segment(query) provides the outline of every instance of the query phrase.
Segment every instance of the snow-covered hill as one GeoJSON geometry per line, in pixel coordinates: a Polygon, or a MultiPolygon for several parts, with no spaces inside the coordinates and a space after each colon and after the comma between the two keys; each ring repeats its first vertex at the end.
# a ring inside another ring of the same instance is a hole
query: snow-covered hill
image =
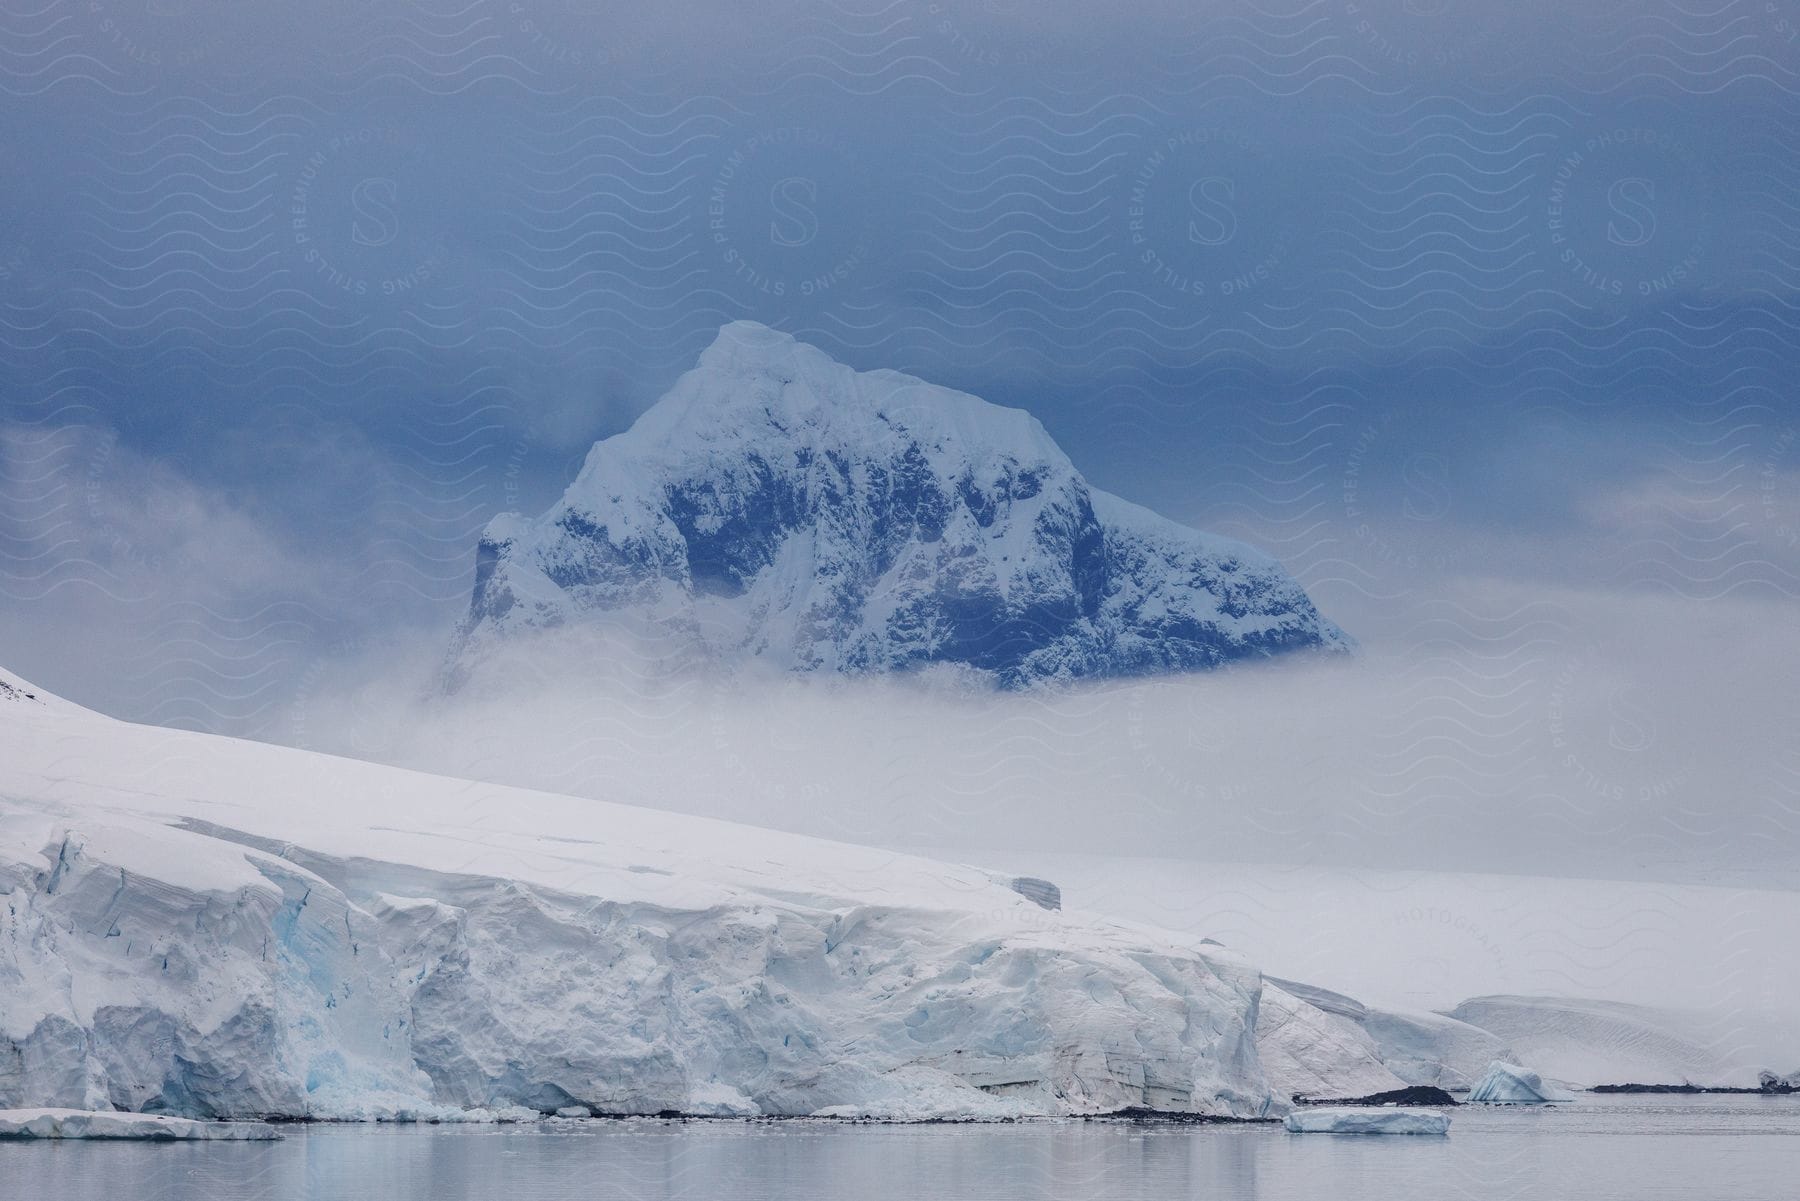
{"type": "Polygon", "coordinates": [[[1351,1099],[1402,1088],[1410,1083],[1384,1065],[1378,1045],[1352,1020],[1324,1010],[1299,994],[1301,989],[1265,981],[1257,1025],[1258,1046],[1271,1087],[1283,1098],[1351,1099]]]}
{"type": "MultiPolygon", "coordinates": [[[[1352,998],[1316,986],[1272,978],[1265,983],[1265,999],[1272,993],[1286,994],[1323,1014],[1347,1038],[1356,1040],[1396,1083],[1348,1091],[1302,1090],[1305,1095],[1317,1097],[1354,1097],[1406,1086],[1430,1086],[1459,1091],[1469,1088],[1495,1060],[1516,1061],[1515,1054],[1493,1033],[1442,1014],[1416,1011],[1391,1011],[1374,1008],[1352,998]]],[[[1347,1062],[1349,1057],[1316,1054],[1306,1057],[1312,1062],[1347,1062]]]]}
{"type": "Polygon", "coordinates": [[[1760,1065],[1769,1063],[1754,1044],[1747,1044],[1744,1024],[1728,1015],[1695,1013],[1601,1000],[1537,996],[1486,996],[1467,999],[1450,1012],[1453,1017],[1495,1032],[1547,1077],[1578,1088],[1602,1084],[1689,1084],[1705,1087],[1758,1087],[1760,1065]]]}
{"type": "Polygon", "coordinates": [[[746,321],[726,325],[692,370],[626,432],[596,444],[562,501],[537,519],[506,515],[491,523],[480,544],[472,606],[451,655],[452,680],[462,679],[501,643],[531,630],[622,625],[660,640],[676,656],[725,665],[754,659],[786,670],[864,673],[957,663],[1007,685],[1212,667],[1230,660],[1309,648],[1344,650],[1350,643],[1273,559],[1242,544],[1200,533],[1090,487],[1038,422],[1029,415],[891,371],[856,372],[782,333],[746,321]]]}
{"type": "Polygon", "coordinates": [[[987,871],[702,819],[444,778],[254,743],[122,723],[55,701],[7,707],[0,729],[0,1105],[154,1110],[192,1116],[361,1116],[579,1104],[601,1111],[942,1117],[1080,1113],[1135,1107],[1233,1117],[1278,1115],[1255,1043],[1261,975],[1239,958],[1196,939],[1040,907],[987,871]]]}

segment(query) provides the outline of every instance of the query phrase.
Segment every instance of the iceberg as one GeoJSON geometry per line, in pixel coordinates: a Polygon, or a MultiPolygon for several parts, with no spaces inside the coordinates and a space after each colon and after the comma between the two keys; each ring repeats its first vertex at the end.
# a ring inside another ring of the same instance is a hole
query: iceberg
{"type": "Polygon", "coordinates": [[[1467,1098],[1469,1103],[1544,1103],[1573,1101],[1573,1095],[1544,1081],[1538,1073],[1510,1063],[1495,1061],[1471,1090],[1467,1098]]]}
{"type": "Polygon", "coordinates": [[[76,1139],[171,1140],[274,1140],[283,1137],[266,1123],[201,1121],[164,1115],[50,1108],[0,1110],[0,1139],[76,1139]]]}
{"type": "Polygon", "coordinates": [[[1451,1121],[1449,1115],[1434,1110],[1394,1107],[1383,1108],[1320,1107],[1294,1111],[1285,1118],[1285,1129],[1297,1133],[1424,1135],[1446,1135],[1451,1121]]]}

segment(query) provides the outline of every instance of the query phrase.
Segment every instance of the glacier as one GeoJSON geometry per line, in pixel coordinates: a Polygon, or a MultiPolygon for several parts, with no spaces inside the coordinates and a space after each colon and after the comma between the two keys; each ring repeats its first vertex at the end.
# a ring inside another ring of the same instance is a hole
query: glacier
{"type": "MultiPolygon", "coordinates": [[[[480,538],[471,606],[449,653],[446,683],[460,687],[502,648],[544,631],[627,631],[670,662],[857,674],[952,666],[1004,687],[1214,667],[1232,660],[1303,650],[1343,652],[1353,645],[1272,558],[1241,543],[1199,532],[1091,487],[1036,419],[891,370],[858,372],[784,333],[742,320],[726,325],[693,369],[626,431],[596,444],[561,501],[540,516],[501,515],[480,538]]],[[[599,660],[609,652],[598,645],[559,653],[599,660]]]]}
{"type": "Polygon", "coordinates": [[[1452,1017],[1477,1025],[1505,1039],[1510,1049],[1552,1078],[1580,1087],[1634,1083],[1753,1088],[1759,1085],[1758,1071],[1748,1056],[1747,1040],[1756,1037],[1753,1029],[1734,1015],[1707,1015],[1605,1000],[1542,996],[1492,995],[1468,998],[1451,1011],[1452,1017]]]}
{"type": "Polygon", "coordinates": [[[1291,995],[1339,1023],[1338,1030],[1359,1032],[1359,1041],[1393,1083],[1380,1083],[1367,1072],[1354,1081],[1333,1078],[1326,1087],[1305,1091],[1302,1095],[1325,1098],[1364,1096],[1409,1086],[1429,1086],[1457,1092],[1472,1088],[1495,1060],[1516,1061],[1517,1055],[1495,1033],[1451,1016],[1432,1012],[1382,1009],[1317,986],[1270,977],[1265,985],[1291,995]],[[1356,1087],[1361,1084],[1378,1084],[1374,1087],[1356,1087]]]}
{"type": "Polygon", "coordinates": [[[1269,1089],[1256,1043],[1261,973],[1214,944],[1045,906],[984,869],[614,804],[437,777],[286,748],[114,721],[60,701],[32,701],[0,710],[0,1106],[134,1111],[197,1118],[481,1119],[583,1108],[595,1113],[990,1119],[1144,1109],[1219,1118],[1279,1118],[1287,1105],[1269,1089]]]}
{"type": "Polygon", "coordinates": [[[1383,1063],[1380,1047],[1357,1022],[1339,1012],[1331,1012],[1298,995],[1305,990],[1291,982],[1277,982],[1265,977],[1257,1028],[1257,1045],[1272,1089],[1283,1099],[1319,1098],[1334,1099],[1361,1097],[1402,1088],[1409,1083],[1383,1063]]]}
{"type": "Polygon", "coordinates": [[[1601,1002],[1478,997],[1449,1015],[1385,1010],[1315,985],[1270,977],[1214,940],[1069,908],[1052,880],[627,805],[442,777],[289,748],[115,721],[0,673],[0,1081],[0,1108],[140,1113],[192,1119],[527,1120],[554,1114],[988,1120],[1143,1112],[1248,1120],[1282,1118],[1299,1098],[1354,1098],[1424,1084],[1495,1097],[1537,1077],[1518,1058],[1562,1072],[1576,1050],[1611,1056],[1607,1033],[1644,1014],[1601,1002]]]}

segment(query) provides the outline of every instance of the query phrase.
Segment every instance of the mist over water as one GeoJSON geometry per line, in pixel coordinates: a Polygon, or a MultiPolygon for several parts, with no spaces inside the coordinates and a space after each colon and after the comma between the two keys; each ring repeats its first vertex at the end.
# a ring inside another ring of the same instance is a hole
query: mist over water
{"type": "MultiPolygon", "coordinates": [[[[1788,696],[1800,655],[1783,639],[1746,647],[1732,629],[1694,628],[1688,610],[1651,599],[1624,604],[1559,592],[1515,599],[1528,618],[1469,638],[1452,597],[1442,599],[1443,637],[1421,642],[1368,636],[1355,658],[1248,662],[1210,673],[1007,693],[954,668],[897,678],[821,678],[676,665],[683,649],[605,626],[551,633],[506,646],[449,696],[433,691],[434,646],[370,679],[358,660],[318,671],[297,699],[284,740],[337,753],[856,841],[899,846],[1175,857],[1787,886],[1794,879],[1788,813],[1768,797],[1783,708],[1756,715],[1729,705],[1741,689],[1788,696]]],[[[1744,622],[1768,617],[1753,601],[1735,609],[1744,622]]]]}

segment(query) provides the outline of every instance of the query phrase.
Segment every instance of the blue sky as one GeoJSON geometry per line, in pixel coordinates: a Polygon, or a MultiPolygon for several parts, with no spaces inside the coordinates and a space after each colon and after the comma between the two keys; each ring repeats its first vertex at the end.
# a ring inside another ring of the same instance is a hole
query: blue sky
{"type": "Polygon", "coordinates": [[[1794,285],[1800,274],[1795,117],[1800,11],[1778,3],[1497,5],[1456,0],[1276,0],[1260,5],[882,2],[623,7],[587,0],[334,4],[279,15],[217,0],[52,0],[0,18],[8,186],[0,196],[0,631],[6,663],[43,684],[122,716],[292,741],[308,681],[406,645],[436,646],[466,603],[477,530],[496,511],[548,505],[592,441],[629,425],[729,319],[748,317],[789,330],[860,367],[896,366],[1035,413],[1095,483],[1179,518],[1268,546],[1365,642],[1407,653],[1435,645],[1449,604],[1456,645],[1479,647],[1522,597],[1567,606],[1569,629],[1639,629],[1622,614],[1674,604],[1642,629],[1766,626],[1800,587],[1800,459],[1794,285]]]}

